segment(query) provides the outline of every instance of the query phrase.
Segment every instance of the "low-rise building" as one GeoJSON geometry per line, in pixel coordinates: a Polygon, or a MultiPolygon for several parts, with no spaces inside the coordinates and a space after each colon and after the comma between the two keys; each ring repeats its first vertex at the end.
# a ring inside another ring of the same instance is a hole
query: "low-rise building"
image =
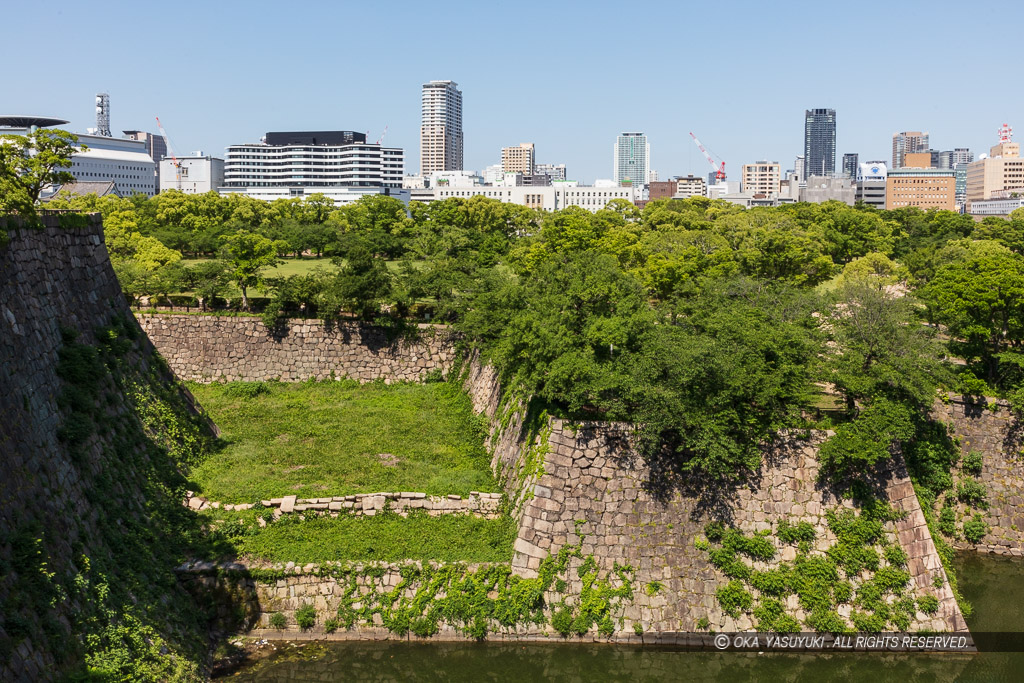
{"type": "Polygon", "coordinates": [[[120,194],[125,197],[137,193],[152,196],[156,194],[156,164],[148,153],[146,141],[85,134],[78,134],[79,150],[84,145],[85,151],[77,151],[72,158],[72,165],[68,170],[77,181],[94,182],[114,181],[120,194]]]}
{"type": "Polygon", "coordinates": [[[676,186],[676,190],[674,198],[680,199],[684,199],[696,196],[707,197],[707,184],[704,178],[690,174],[686,176],[679,176],[675,178],[676,186]]]}
{"type": "Polygon", "coordinates": [[[1000,142],[990,149],[990,155],[968,164],[966,174],[966,200],[969,212],[973,213],[969,206],[976,201],[991,199],[997,193],[1007,190],[1018,190],[1024,188],[1024,159],[1020,159],[1020,145],[1012,141],[1009,128],[1005,127],[1001,131],[1000,142]]]}
{"type": "Polygon", "coordinates": [[[507,203],[513,203],[548,211],[560,210],[572,206],[579,206],[593,212],[600,210],[614,199],[620,199],[634,203],[639,199],[639,188],[616,186],[611,187],[581,186],[571,181],[553,183],[549,186],[517,186],[437,187],[433,189],[432,201],[438,201],[455,197],[466,198],[481,196],[507,203]]]}
{"type": "Polygon", "coordinates": [[[177,158],[177,165],[174,159],[166,158],[159,163],[160,192],[174,190],[190,194],[201,194],[216,190],[224,185],[224,160],[219,158],[206,155],[198,155],[187,157],[177,158]]]}
{"type": "Polygon", "coordinates": [[[1015,210],[1024,209],[1024,189],[1020,192],[1010,191],[1002,191],[992,198],[985,200],[977,200],[971,203],[970,210],[971,215],[980,217],[991,216],[1007,216],[1015,210]]]}
{"type": "Polygon", "coordinates": [[[819,176],[813,175],[807,178],[806,185],[799,190],[799,201],[813,203],[822,203],[828,201],[841,201],[851,206],[855,205],[856,197],[855,181],[845,176],[819,176]]]}

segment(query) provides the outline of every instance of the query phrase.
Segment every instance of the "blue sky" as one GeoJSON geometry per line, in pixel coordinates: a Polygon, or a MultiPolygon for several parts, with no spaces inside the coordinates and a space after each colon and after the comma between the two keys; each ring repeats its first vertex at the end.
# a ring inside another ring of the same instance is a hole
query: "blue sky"
{"type": "Polygon", "coordinates": [[[225,145],[255,141],[268,130],[337,129],[368,131],[374,141],[388,125],[386,143],[405,148],[406,172],[418,172],[420,85],[431,79],[456,80],[464,94],[465,166],[478,170],[500,160],[500,147],[530,141],[537,144],[537,161],[567,164],[570,177],[586,181],[612,176],[612,145],[618,132],[639,130],[648,133],[653,167],[662,177],[710,170],[687,134],[691,130],[738,175],[741,164],[769,157],[789,168],[802,147],[804,109],[825,106],[837,109],[837,165],[843,152],[858,152],[862,159],[889,159],[892,133],[903,130],[929,130],[934,149],[968,146],[977,153],[987,151],[1001,122],[1016,123],[1024,138],[1024,91],[1019,82],[1024,4],[985,2],[747,2],[456,2],[154,2],[50,1],[33,9],[26,3],[7,3],[0,13],[6,26],[1,47],[0,114],[38,114],[64,117],[78,133],[93,125],[93,94],[106,90],[112,95],[112,128],[154,130],[159,115],[178,153],[200,150],[222,156],[225,145]]]}

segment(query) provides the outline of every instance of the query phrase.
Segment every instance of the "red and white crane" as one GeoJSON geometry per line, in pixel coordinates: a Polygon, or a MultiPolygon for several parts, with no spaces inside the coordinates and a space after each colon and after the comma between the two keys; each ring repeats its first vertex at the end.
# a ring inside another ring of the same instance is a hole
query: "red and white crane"
{"type": "Polygon", "coordinates": [[[689,134],[714,170],[715,170],[715,178],[719,181],[724,181],[726,178],[725,165],[725,161],[720,161],[720,165],[715,162],[711,154],[693,133],[691,131],[689,134]]]}
{"type": "Polygon", "coordinates": [[[172,159],[173,164],[175,168],[176,183],[175,184],[177,190],[181,191],[181,166],[174,153],[172,144],[170,139],[162,125],[158,117],[156,117],[159,132],[166,142],[168,152],[172,159]]]}

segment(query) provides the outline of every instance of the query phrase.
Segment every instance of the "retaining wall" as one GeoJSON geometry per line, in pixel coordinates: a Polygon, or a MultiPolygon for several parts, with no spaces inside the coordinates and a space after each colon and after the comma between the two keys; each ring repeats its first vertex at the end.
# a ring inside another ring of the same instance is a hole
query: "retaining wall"
{"type": "Polygon", "coordinates": [[[360,381],[418,381],[432,371],[446,372],[454,359],[454,344],[449,330],[443,326],[419,325],[415,339],[404,338],[392,339],[379,327],[351,322],[329,325],[319,320],[291,320],[273,332],[258,318],[197,315],[140,314],[136,318],[179,379],[199,382],[272,380],[299,381],[314,378],[346,377],[360,381]]]}

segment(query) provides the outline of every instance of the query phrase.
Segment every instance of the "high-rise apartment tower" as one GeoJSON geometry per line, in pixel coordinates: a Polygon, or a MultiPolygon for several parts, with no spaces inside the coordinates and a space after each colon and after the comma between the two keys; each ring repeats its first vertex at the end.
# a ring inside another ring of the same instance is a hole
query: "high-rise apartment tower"
{"type": "Polygon", "coordinates": [[[805,111],[805,129],[804,152],[805,162],[803,180],[812,175],[830,176],[835,174],[836,124],[836,114],[834,109],[811,109],[805,111]]]}
{"type": "Polygon", "coordinates": [[[431,81],[422,85],[421,154],[421,174],[425,176],[438,171],[463,170],[464,156],[462,117],[462,94],[454,81],[431,81]]]}
{"type": "Polygon", "coordinates": [[[645,134],[641,132],[624,132],[618,136],[614,148],[613,176],[616,183],[620,185],[623,181],[630,180],[633,187],[642,187],[647,184],[650,170],[649,161],[650,148],[645,134]]]}

